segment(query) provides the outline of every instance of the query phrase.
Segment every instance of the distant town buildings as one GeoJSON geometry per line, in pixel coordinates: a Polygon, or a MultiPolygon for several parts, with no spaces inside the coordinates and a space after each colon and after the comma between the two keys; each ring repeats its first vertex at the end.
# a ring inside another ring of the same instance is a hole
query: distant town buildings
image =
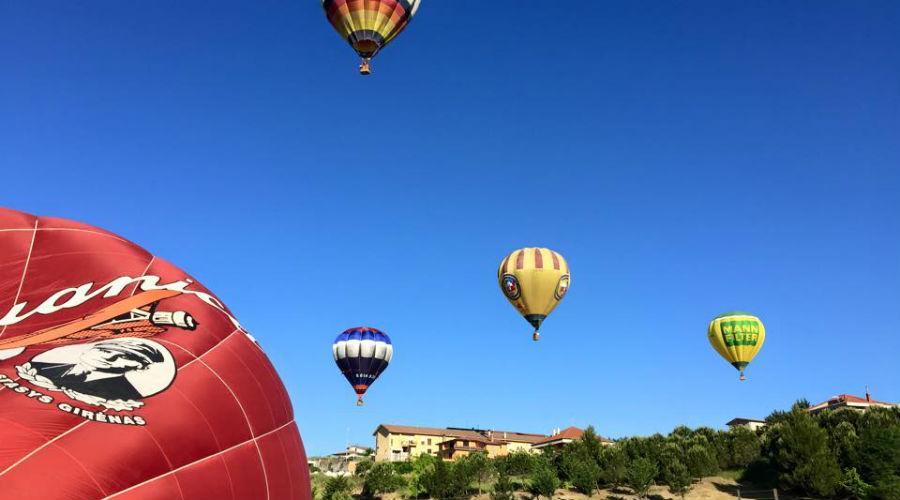
{"type": "Polygon", "coordinates": [[[453,460],[478,452],[485,452],[491,458],[519,451],[533,452],[539,449],[536,445],[546,442],[546,446],[574,435],[569,431],[564,438],[550,439],[561,432],[550,435],[492,430],[456,428],[435,428],[382,424],[374,432],[376,442],[375,453],[375,461],[405,461],[425,453],[448,460],[453,460]]]}
{"type": "MultiPolygon", "coordinates": [[[[861,397],[848,394],[842,394],[834,396],[823,402],[811,406],[805,410],[811,414],[816,414],[828,410],[849,409],[859,411],[863,411],[873,407],[900,407],[898,404],[880,401],[873,399],[867,387],[865,397],[861,397]]],[[[755,431],[765,426],[767,421],[740,417],[733,419],[726,424],[731,428],[736,427],[745,427],[755,431]]]]}

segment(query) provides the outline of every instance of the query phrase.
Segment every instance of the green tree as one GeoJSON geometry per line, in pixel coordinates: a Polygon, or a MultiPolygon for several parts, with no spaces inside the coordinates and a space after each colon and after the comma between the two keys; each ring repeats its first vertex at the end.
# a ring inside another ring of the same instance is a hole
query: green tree
{"type": "Polygon", "coordinates": [[[491,493],[491,500],[514,500],[514,486],[508,473],[504,469],[503,473],[498,471],[497,476],[497,480],[494,485],[493,491],[491,493]]]}
{"type": "Polygon", "coordinates": [[[773,459],[779,472],[779,481],[787,488],[802,491],[808,494],[826,497],[831,496],[835,493],[841,478],[841,472],[835,457],[828,448],[828,437],[826,431],[817,425],[816,421],[804,410],[796,406],[780,426],[777,439],[774,444],[776,448],[773,459]]]}
{"type": "Polygon", "coordinates": [[[405,481],[403,477],[397,474],[391,464],[387,462],[379,462],[372,466],[364,476],[363,490],[363,494],[370,497],[399,490],[405,486],[405,481]]]}
{"type": "Polygon", "coordinates": [[[656,463],[648,458],[637,458],[631,462],[626,477],[626,483],[639,498],[644,499],[653,483],[658,471],[656,463]]]}
{"type": "Polygon", "coordinates": [[[622,447],[617,444],[604,447],[600,461],[600,478],[603,483],[616,487],[624,485],[626,478],[628,459],[622,447]]]}
{"type": "Polygon", "coordinates": [[[691,477],[699,479],[705,477],[715,474],[718,470],[718,462],[710,447],[699,444],[694,444],[687,449],[685,453],[685,464],[691,477]]]}
{"type": "Polygon", "coordinates": [[[728,467],[745,468],[760,456],[761,441],[755,432],[745,427],[734,427],[727,432],[728,451],[729,451],[728,467]]]}
{"type": "Polygon", "coordinates": [[[556,473],[551,467],[549,463],[544,462],[535,465],[530,476],[530,481],[529,492],[537,497],[544,496],[551,499],[556,490],[559,486],[559,480],[556,473]]]}
{"type": "Polygon", "coordinates": [[[363,460],[358,462],[354,474],[358,476],[364,476],[369,469],[376,463],[372,460],[363,460]]]}
{"type": "Polygon", "coordinates": [[[576,462],[568,467],[569,480],[574,488],[579,492],[590,496],[597,488],[600,478],[600,470],[598,465],[592,461],[584,461],[576,462]]]}
{"type": "Polygon", "coordinates": [[[665,483],[672,494],[677,495],[684,499],[686,493],[690,491],[692,484],[692,479],[686,466],[680,461],[676,459],[667,462],[664,467],[663,475],[665,483]]]}
{"type": "Polygon", "coordinates": [[[871,486],[865,483],[854,467],[843,471],[840,487],[841,493],[849,499],[856,500],[864,500],[868,497],[871,486]]]}
{"type": "Polygon", "coordinates": [[[352,498],[351,494],[352,484],[349,478],[345,476],[337,476],[328,479],[325,484],[324,490],[322,494],[322,500],[351,500],[352,498]]]}
{"type": "Polygon", "coordinates": [[[467,485],[467,481],[464,482],[462,476],[459,472],[462,468],[454,469],[454,464],[440,460],[436,460],[431,468],[427,470],[420,478],[420,482],[426,494],[435,499],[439,500],[462,496],[466,493],[467,485]]]}
{"type": "Polygon", "coordinates": [[[489,459],[487,454],[483,452],[479,452],[471,455],[465,458],[465,470],[467,474],[472,480],[476,482],[478,493],[481,494],[483,485],[491,480],[494,470],[489,459]]]}

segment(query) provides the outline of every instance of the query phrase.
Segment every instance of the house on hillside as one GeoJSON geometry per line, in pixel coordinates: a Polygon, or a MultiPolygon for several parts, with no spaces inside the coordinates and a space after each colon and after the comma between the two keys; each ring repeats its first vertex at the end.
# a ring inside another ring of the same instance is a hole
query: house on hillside
{"type": "Polygon", "coordinates": [[[376,439],[375,461],[403,461],[414,458],[424,453],[450,460],[476,452],[483,451],[492,457],[501,456],[517,451],[531,451],[533,444],[545,438],[546,435],[492,430],[453,428],[435,428],[382,424],[373,432],[376,439]]]}
{"type": "Polygon", "coordinates": [[[874,400],[871,396],[867,389],[865,398],[847,394],[840,394],[818,404],[811,406],[807,411],[814,414],[827,410],[835,410],[845,408],[857,410],[865,410],[872,407],[885,407],[887,408],[899,406],[897,404],[874,400]]]}
{"type": "Polygon", "coordinates": [[[733,419],[726,423],[729,428],[744,427],[754,431],[766,426],[767,422],[763,420],[754,419],[738,417],[733,419]]]}
{"type": "MultiPolygon", "coordinates": [[[[581,429],[573,426],[562,430],[555,429],[551,436],[545,438],[532,445],[533,449],[538,450],[545,448],[562,448],[567,444],[580,439],[585,432],[581,429]]],[[[604,445],[612,445],[613,441],[604,437],[598,436],[600,443],[604,445]]]]}

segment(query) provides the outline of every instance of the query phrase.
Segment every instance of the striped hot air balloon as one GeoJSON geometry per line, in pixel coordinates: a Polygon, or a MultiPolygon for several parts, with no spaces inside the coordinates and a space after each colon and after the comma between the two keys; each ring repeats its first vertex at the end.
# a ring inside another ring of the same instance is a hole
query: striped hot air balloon
{"type": "Polygon", "coordinates": [[[722,314],[710,321],[708,328],[708,340],[716,351],[740,372],[740,380],[745,380],[744,371],[762,347],[765,340],[765,327],[759,318],[751,314],[744,312],[735,311],[722,314]]]}
{"type": "Polygon", "coordinates": [[[566,294],[570,285],[571,277],[568,265],[560,254],[547,248],[524,248],[511,252],[501,263],[498,270],[498,281],[502,291],[509,301],[535,329],[533,340],[539,340],[539,328],[546,317],[551,313],[566,294]]]}
{"type": "Polygon", "coordinates": [[[404,30],[418,9],[421,0],[322,0],[322,5],[329,21],[341,37],[346,40],[362,59],[359,69],[361,74],[366,75],[371,74],[370,60],[385,46],[404,30]]]}
{"type": "Polygon", "coordinates": [[[338,335],[333,344],[332,348],[334,359],[338,367],[356,392],[358,398],[357,405],[363,406],[363,396],[368,389],[388,366],[393,357],[393,348],[389,336],[378,329],[367,327],[357,327],[346,330],[338,335]]]}

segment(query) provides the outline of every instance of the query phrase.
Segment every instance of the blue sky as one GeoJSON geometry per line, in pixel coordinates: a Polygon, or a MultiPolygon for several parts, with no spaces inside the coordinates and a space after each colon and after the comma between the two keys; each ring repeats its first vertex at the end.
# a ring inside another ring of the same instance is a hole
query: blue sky
{"type": "Polygon", "coordinates": [[[358,77],[354,54],[327,25],[317,1],[94,1],[0,2],[0,204],[35,213],[75,218],[116,231],[188,270],[218,294],[262,343],[286,382],[310,454],[334,452],[350,441],[368,443],[378,423],[479,427],[534,432],[590,423],[610,437],[665,432],[677,424],[721,426],[733,416],[761,417],[802,397],[817,401],[842,392],[861,394],[868,383],[877,398],[900,401],[900,335],[900,3],[891,1],[755,2],[544,2],[425,0],[409,30],[375,60],[373,77],[358,77]],[[506,303],[495,281],[496,265],[513,248],[538,245],[557,249],[574,269],[570,294],[544,325],[542,342],[532,343],[528,324],[506,303]],[[362,410],[331,360],[330,345],[337,332],[363,323],[383,329],[395,339],[395,361],[371,390],[362,410]],[[754,311],[767,323],[769,338],[743,385],[705,341],[708,318],[733,308],[754,311]]]}

